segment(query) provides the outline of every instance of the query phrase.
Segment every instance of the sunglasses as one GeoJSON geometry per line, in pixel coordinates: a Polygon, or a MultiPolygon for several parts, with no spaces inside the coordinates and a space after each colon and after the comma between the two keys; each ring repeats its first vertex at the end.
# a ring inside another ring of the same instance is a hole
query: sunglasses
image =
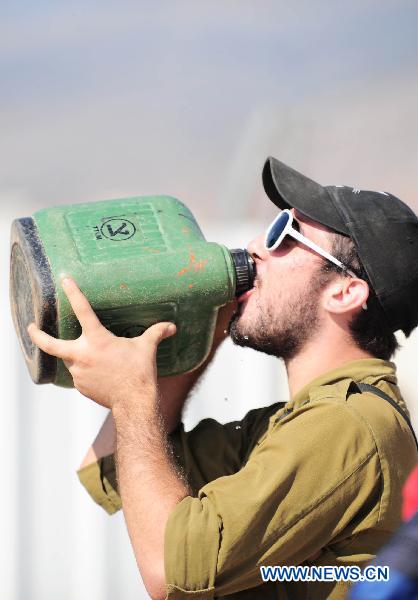
{"type": "MultiPolygon", "coordinates": [[[[280,212],[267,229],[265,237],[265,248],[269,251],[273,251],[279,247],[286,235],[289,235],[335,265],[350,276],[355,278],[358,276],[346,266],[333,256],[306,237],[297,229],[293,226],[294,218],[292,213],[288,208],[280,212]]],[[[367,308],[366,303],[362,307],[365,311],[367,308]]],[[[295,224],[298,228],[299,226],[295,220],[295,224]]]]}

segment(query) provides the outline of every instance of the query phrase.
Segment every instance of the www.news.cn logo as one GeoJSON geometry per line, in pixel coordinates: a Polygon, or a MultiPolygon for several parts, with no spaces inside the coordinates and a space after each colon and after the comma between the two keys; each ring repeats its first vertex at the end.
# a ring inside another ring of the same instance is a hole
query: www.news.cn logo
{"type": "Polygon", "coordinates": [[[368,566],[363,569],[356,565],[346,566],[337,566],[333,565],[317,566],[313,565],[311,566],[261,566],[260,571],[263,582],[303,581],[305,582],[344,581],[348,582],[365,581],[389,581],[389,566],[368,566]]]}

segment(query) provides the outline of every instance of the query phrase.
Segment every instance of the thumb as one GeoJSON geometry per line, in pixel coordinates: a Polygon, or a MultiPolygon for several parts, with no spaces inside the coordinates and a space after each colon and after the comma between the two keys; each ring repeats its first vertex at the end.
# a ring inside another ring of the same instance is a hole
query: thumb
{"type": "Polygon", "coordinates": [[[170,322],[161,322],[156,324],[149,327],[138,339],[142,339],[145,337],[156,346],[164,339],[170,337],[175,334],[177,330],[175,324],[170,322]]]}

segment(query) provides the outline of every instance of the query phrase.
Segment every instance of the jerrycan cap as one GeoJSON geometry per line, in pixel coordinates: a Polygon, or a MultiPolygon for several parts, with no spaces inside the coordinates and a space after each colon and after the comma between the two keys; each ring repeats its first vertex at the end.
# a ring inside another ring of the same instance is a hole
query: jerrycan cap
{"type": "Polygon", "coordinates": [[[255,262],[247,251],[243,249],[231,249],[229,251],[233,260],[236,274],[236,286],[235,295],[239,296],[253,287],[255,275],[255,262]]]}

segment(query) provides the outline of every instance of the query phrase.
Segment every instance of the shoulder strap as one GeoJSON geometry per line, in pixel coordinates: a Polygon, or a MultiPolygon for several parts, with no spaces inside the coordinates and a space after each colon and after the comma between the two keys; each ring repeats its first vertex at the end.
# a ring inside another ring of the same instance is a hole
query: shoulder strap
{"type": "Polygon", "coordinates": [[[376,395],[389,402],[402,416],[406,422],[409,427],[414,438],[417,449],[418,451],[418,441],[416,436],[411,422],[404,410],[387,394],[375,386],[369,384],[354,382],[350,386],[349,391],[354,392],[356,391],[353,387],[357,388],[361,392],[368,391],[376,395]]]}

